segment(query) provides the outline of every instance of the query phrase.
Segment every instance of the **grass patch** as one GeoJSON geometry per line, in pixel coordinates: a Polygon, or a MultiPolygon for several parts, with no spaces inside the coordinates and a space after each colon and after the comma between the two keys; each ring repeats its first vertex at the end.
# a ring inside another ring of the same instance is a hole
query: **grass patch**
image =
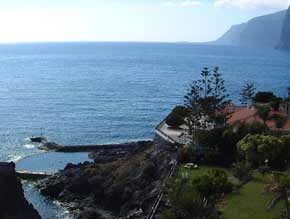
{"type": "Polygon", "coordinates": [[[204,174],[208,171],[214,169],[221,170],[225,171],[228,175],[229,176],[231,176],[232,175],[229,169],[217,167],[205,166],[200,166],[199,168],[195,169],[189,169],[184,167],[184,165],[181,165],[179,169],[178,174],[182,175],[183,174],[187,174],[189,178],[195,178],[200,176],[204,174]]]}
{"type": "Polygon", "coordinates": [[[266,210],[268,205],[271,201],[274,195],[270,194],[265,194],[263,193],[265,186],[269,180],[269,176],[263,177],[259,174],[254,175],[254,179],[246,184],[239,190],[238,194],[230,194],[226,199],[224,204],[225,206],[223,210],[223,214],[225,219],[272,219],[280,214],[283,209],[283,204],[279,203],[275,208],[268,211],[266,210]]]}
{"type": "MultiPolygon", "coordinates": [[[[220,205],[222,209],[224,219],[272,219],[280,215],[281,211],[284,209],[284,205],[281,202],[271,210],[267,211],[267,206],[272,201],[273,195],[269,193],[264,193],[264,189],[267,183],[269,183],[271,178],[269,174],[264,176],[258,173],[253,175],[253,179],[242,187],[239,191],[228,195],[225,199],[225,201],[220,205]]],[[[178,174],[187,174],[187,177],[194,178],[202,175],[211,169],[216,169],[223,170],[227,173],[230,178],[234,178],[230,169],[227,169],[218,167],[202,166],[197,169],[188,169],[183,167],[185,166],[180,166],[178,174]]]]}

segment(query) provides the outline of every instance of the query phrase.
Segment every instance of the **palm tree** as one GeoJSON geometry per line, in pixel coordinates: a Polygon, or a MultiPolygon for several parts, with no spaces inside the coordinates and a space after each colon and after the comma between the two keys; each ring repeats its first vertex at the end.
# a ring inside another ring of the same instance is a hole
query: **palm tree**
{"type": "Polygon", "coordinates": [[[267,185],[265,190],[269,192],[274,193],[275,195],[274,199],[273,199],[268,207],[268,210],[271,209],[276,206],[276,204],[280,202],[281,201],[285,203],[286,212],[286,218],[289,219],[290,219],[290,203],[288,198],[290,194],[290,175],[274,174],[273,179],[273,181],[268,185],[267,185]]]}

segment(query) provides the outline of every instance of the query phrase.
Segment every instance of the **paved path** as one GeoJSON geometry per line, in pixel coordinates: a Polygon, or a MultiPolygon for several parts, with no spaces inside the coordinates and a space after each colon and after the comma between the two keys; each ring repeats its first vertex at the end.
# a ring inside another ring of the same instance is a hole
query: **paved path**
{"type": "Polygon", "coordinates": [[[181,126],[181,128],[179,129],[174,129],[168,126],[165,121],[162,121],[156,128],[156,133],[165,140],[171,142],[169,143],[185,144],[189,143],[192,141],[190,136],[188,136],[187,132],[188,132],[185,125],[181,126]]]}
{"type": "MultiPolygon", "coordinates": [[[[148,219],[155,219],[156,214],[159,206],[164,196],[164,191],[162,190],[157,197],[156,200],[153,205],[150,213],[147,218],[148,219]]],[[[178,164],[177,161],[175,161],[164,183],[163,184],[164,187],[168,179],[174,175],[177,165],[178,164]]]]}

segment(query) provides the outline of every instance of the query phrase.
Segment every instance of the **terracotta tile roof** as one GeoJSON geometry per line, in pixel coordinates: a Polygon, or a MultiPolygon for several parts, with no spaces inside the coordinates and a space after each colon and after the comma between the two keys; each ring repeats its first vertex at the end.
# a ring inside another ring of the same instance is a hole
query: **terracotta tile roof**
{"type": "MultiPolygon", "coordinates": [[[[231,116],[228,121],[228,124],[233,124],[238,122],[251,123],[255,122],[259,122],[263,123],[263,121],[257,114],[257,110],[253,108],[241,107],[235,107],[237,106],[233,107],[233,108],[231,116]]],[[[290,117],[285,113],[280,112],[276,111],[271,111],[270,114],[271,115],[277,114],[283,116],[287,117],[287,120],[285,125],[281,129],[277,129],[276,126],[275,122],[272,120],[266,121],[266,125],[267,125],[269,129],[273,130],[288,131],[290,132],[290,117]]]]}

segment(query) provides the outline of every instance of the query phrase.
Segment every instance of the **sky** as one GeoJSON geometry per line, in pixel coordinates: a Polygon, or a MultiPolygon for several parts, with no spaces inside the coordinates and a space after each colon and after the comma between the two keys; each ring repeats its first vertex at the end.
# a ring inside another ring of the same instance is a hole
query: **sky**
{"type": "Polygon", "coordinates": [[[28,42],[61,41],[140,41],[173,42],[180,41],[201,42],[214,40],[223,34],[231,25],[245,22],[251,18],[285,9],[290,5],[290,0],[24,0],[0,0],[0,42],[28,42]]]}

